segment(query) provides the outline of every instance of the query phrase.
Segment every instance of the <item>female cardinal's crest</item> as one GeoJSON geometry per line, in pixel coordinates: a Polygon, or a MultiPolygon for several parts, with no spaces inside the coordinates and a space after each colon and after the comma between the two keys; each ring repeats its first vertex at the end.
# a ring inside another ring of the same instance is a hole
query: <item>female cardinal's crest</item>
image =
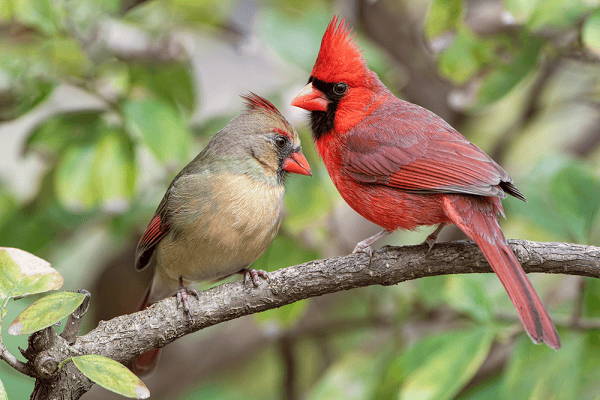
{"type": "MultiPolygon", "coordinates": [[[[262,97],[257,95],[253,92],[249,92],[249,94],[245,94],[240,96],[246,101],[246,108],[247,112],[262,111],[267,113],[275,117],[281,121],[286,128],[293,131],[292,127],[289,123],[276,107],[270,102],[262,97]]],[[[288,136],[290,136],[289,132],[279,129],[280,132],[288,136]]]]}
{"type": "Polygon", "coordinates": [[[326,82],[335,82],[353,77],[363,76],[367,68],[361,53],[357,46],[350,28],[346,24],[343,18],[338,22],[338,18],[336,15],[329,24],[323,36],[319,53],[313,69],[311,75],[316,78],[326,82]]]}
{"type": "Polygon", "coordinates": [[[246,101],[247,111],[261,110],[265,111],[269,113],[274,114],[282,118],[283,118],[282,114],[279,111],[272,103],[265,99],[259,96],[252,92],[249,92],[249,94],[240,96],[246,101]]]}

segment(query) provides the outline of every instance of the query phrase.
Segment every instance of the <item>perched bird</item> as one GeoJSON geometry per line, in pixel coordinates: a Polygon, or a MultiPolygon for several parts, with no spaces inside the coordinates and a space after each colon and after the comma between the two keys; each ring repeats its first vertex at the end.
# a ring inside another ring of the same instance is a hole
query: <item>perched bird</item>
{"type": "MultiPolygon", "coordinates": [[[[173,179],[137,247],[135,265],[138,270],[146,268],[155,254],[156,262],[153,280],[140,306],[140,310],[161,299],[176,294],[187,311],[187,285],[193,281],[217,280],[238,273],[250,275],[256,286],[260,275],[266,278],[266,273],[248,268],[269,246],[278,232],[283,212],[284,180],[287,172],[311,176],[310,166],[302,153],[298,134],[277,109],[268,101],[252,93],[244,96],[247,107],[245,112],[235,118],[212,138],[205,149],[195,158],[173,179]]],[[[129,367],[137,373],[149,373],[157,364],[159,348],[138,357],[129,367]]]]}
{"type": "Polygon", "coordinates": [[[508,246],[498,222],[498,214],[504,214],[500,199],[509,194],[521,200],[525,199],[508,174],[486,154],[431,111],[397,98],[384,86],[375,73],[369,70],[345,22],[334,17],[326,29],[316,61],[307,85],[293,100],[291,104],[309,111],[313,138],[331,178],[344,200],[363,217],[384,228],[381,232],[359,243],[353,251],[371,253],[371,244],[376,240],[398,229],[414,229],[421,225],[439,225],[426,241],[431,247],[443,225],[454,223],[478,245],[508,293],[528,334],[535,343],[544,342],[555,350],[561,347],[556,328],[514,254],[508,246]]]}

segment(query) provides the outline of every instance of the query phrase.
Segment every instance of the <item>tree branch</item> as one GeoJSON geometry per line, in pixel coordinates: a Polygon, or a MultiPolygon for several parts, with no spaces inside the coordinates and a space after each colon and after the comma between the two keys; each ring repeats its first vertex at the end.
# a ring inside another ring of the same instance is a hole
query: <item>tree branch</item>
{"type": "MultiPolygon", "coordinates": [[[[125,364],[137,356],[155,347],[162,347],[185,335],[232,319],[278,307],[304,299],[334,292],[372,285],[390,285],[423,277],[450,274],[491,272],[489,265],[475,243],[462,241],[436,244],[430,253],[426,254],[426,246],[385,247],[374,253],[371,262],[366,254],[353,254],[346,256],[314,261],[282,269],[269,273],[269,282],[262,282],[257,288],[245,287],[242,281],[230,282],[200,293],[199,299],[190,298],[190,307],[193,320],[179,307],[173,297],[162,300],[145,310],[133,314],[121,316],[106,322],[102,321],[97,328],[77,339],[67,353],[92,354],[103,355],[125,364]]],[[[600,277],[600,247],[563,243],[542,243],[511,239],[510,244],[526,272],[538,272],[600,277]]],[[[77,376],[70,374],[71,385],[79,378],[88,381],[77,371],[77,376]]]]}
{"type": "Polygon", "coordinates": [[[4,360],[7,364],[19,372],[28,376],[32,376],[30,372],[25,363],[19,360],[13,355],[9,352],[3,343],[0,343],[0,359],[4,360]]]}

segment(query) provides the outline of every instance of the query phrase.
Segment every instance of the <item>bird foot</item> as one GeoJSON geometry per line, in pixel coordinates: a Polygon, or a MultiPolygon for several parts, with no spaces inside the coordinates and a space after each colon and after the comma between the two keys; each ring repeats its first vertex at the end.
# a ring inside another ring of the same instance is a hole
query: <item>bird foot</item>
{"type": "Polygon", "coordinates": [[[371,260],[373,251],[370,245],[379,239],[388,235],[392,232],[390,231],[384,230],[358,243],[352,253],[364,253],[368,255],[371,260]]]}
{"type": "Polygon", "coordinates": [[[428,247],[428,249],[426,255],[429,254],[433,247],[436,242],[436,238],[431,235],[430,235],[420,244],[423,245],[427,245],[428,247]]]}
{"type": "Polygon", "coordinates": [[[191,318],[192,316],[189,306],[188,294],[192,294],[199,300],[200,297],[198,293],[195,289],[191,289],[184,286],[181,277],[180,280],[180,285],[176,295],[178,307],[180,304],[185,311],[191,318]]]}
{"type": "Polygon", "coordinates": [[[258,287],[260,283],[259,277],[261,277],[268,281],[269,279],[267,272],[263,270],[259,270],[250,268],[243,268],[239,273],[244,275],[244,286],[247,287],[248,280],[252,280],[254,287],[258,287]]]}
{"type": "Polygon", "coordinates": [[[439,234],[446,224],[444,223],[443,223],[439,225],[438,226],[435,231],[428,235],[424,242],[420,244],[422,245],[426,245],[428,246],[428,250],[426,254],[427,255],[429,254],[437,240],[437,238],[439,234]]]}
{"type": "Polygon", "coordinates": [[[352,253],[364,253],[368,255],[370,259],[372,256],[373,251],[370,245],[371,244],[365,243],[367,241],[362,241],[357,244],[352,253]]]}

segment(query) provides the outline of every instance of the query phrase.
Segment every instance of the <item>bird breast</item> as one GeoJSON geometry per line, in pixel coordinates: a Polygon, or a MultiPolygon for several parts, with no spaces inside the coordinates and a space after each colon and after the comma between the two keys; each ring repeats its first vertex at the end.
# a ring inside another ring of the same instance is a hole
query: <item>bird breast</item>
{"type": "Polygon", "coordinates": [[[199,174],[183,178],[191,181],[173,186],[172,217],[171,231],[163,240],[157,250],[157,267],[161,268],[175,280],[181,275],[185,280],[196,281],[218,279],[237,272],[251,264],[266,250],[277,233],[280,225],[283,208],[284,187],[256,180],[244,174],[235,174],[226,172],[210,179],[199,174]]]}

